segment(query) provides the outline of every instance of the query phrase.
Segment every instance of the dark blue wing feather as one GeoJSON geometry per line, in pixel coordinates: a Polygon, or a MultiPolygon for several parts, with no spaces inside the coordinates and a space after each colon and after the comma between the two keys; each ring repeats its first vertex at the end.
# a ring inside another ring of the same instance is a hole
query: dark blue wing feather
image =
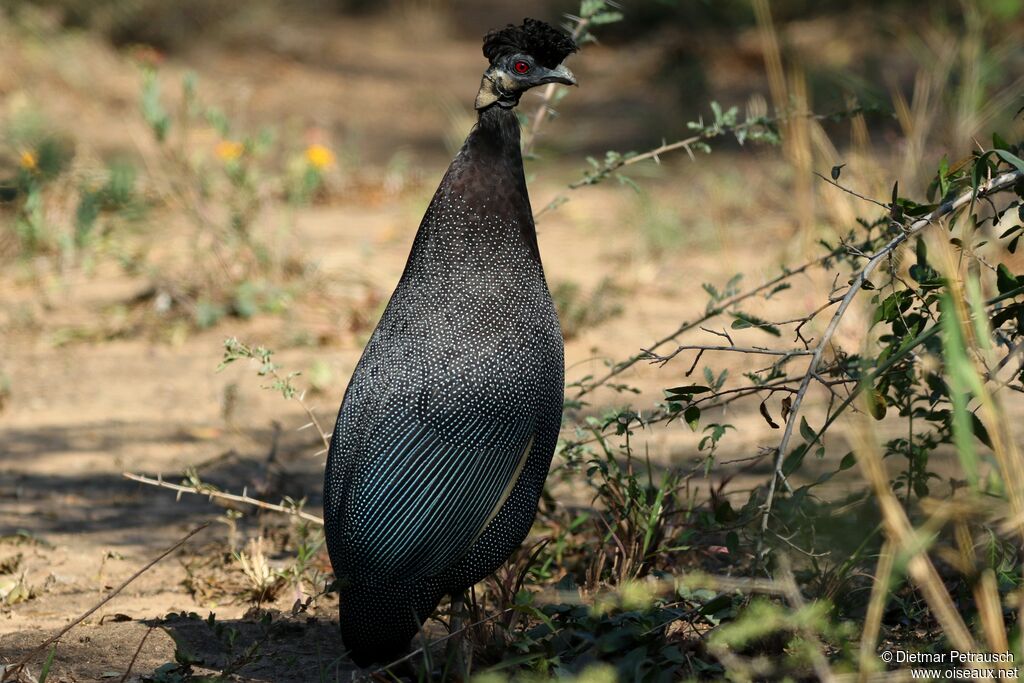
{"type": "Polygon", "coordinates": [[[411,412],[404,419],[391,423],[393,427],[368,434],[362,450],[367,454],[348,488],[347,515],[341,523],[353,557],[359,557],[361,569],[379,577],[410,579],[427,577],[440,572],[469,550],[509,491],[525,459],[532,436],[533,425],[526,422],[499,422],[485,416],[466,423],[459,433],[442,435],[411,412]]]}

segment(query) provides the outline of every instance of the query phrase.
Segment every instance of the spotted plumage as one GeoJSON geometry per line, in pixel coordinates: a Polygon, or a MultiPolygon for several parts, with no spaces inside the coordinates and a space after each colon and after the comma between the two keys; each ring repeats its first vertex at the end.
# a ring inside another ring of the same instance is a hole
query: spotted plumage
{"type": "Polygon", "coordinates": [[[446,173],[423,218],[403,274],[353,374],[338,416],[325,473],[325,514],[327,541],[340,592],[340,622],[343,640],[358,665],[388,661],[406,652],[410,641],[445,594],[458,594],[496,570],[522,542],[531,526],[558,435],[563,401],[563,340],[542,267],[520,153],[519,124],[513,109],[524,89],[549,82],[575,83],[570,71],[558,65],[575,47],[566,34],[541,22],[530,20],[487,35],[484,51],[491,63],[478,95],[479,120],[446,173]]]}

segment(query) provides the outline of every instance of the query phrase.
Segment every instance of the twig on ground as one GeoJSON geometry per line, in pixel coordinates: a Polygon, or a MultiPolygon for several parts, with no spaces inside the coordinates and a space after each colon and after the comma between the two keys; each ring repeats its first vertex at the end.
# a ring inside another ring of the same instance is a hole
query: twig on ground
{"type": "Polygon", "coordinates": [[[127,680],[133,668],[139,654],[149,636],[155,628],[155,626],[150,626],[142,638],[131,659],[125,672],[120,679],[119,683],[125,683],[127,680]]]}
{"type": "Polygon", "coordinates": [[[12,672],[19,670],[23,667],[34,657],[48,646],[55,643],[68,632],[83,621],[116,596],[125,588],[140,576],[183,545],[194,536],[208,527],[211,522],[207,522],[195,528],[186,535],[149,562],[113,590],[105,597],[54,635],[48,638],[22,658],[19,662],[4,671],[4,678],[12,672]]]}
{"type": "Polygon", "coordinates": [[[244,488],[242,495],[232,494],[211,488],[200,488],[175,484],[163,481],[162,476],[155,479],[131,473],[126,472],[122,474],[125,478],[145,484],[184,493],[206,496],[211,499],[216,498],[238,502],[298,517],[318,525],[323,526],[325,520],[300,509],[296,506],[270,503],[249,497],[244,488]]]}

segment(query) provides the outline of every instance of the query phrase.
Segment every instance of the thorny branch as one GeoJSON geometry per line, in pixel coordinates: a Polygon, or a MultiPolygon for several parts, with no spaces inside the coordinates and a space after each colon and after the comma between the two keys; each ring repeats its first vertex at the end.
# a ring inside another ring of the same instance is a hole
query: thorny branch
{"type": "Polygon", "coordinates": [[[282,377],[277,365],[270,361],[274,351],[261,346],[252,347],[232,337],[225,341],[225,355],[217,371],[240,359],[251,359],[259,364],[258,375],[268,376],[275,380],[273,384],[264,388],[281,391],[286,399],[297,401],[310,421],[297,429],[300,431],[311,427],[315,429],[324,447],[313,456],[318,456],[329,452],[331,435],[322,426],[314,410],[305,400],[305,390],[301,391],[292,384],[291,379],[300,373],[294,372],[282,377]]]}
{"type": "Polygon", "coordinates": [[[939,219],[952,213],[981,197],[1010,188],[1024,177],[1024,171],[1017,170],[1005,173],[982,183],[976,188],[942,204],[932,212],[910,224],[873,255],[852,280],[848,289],[839,301],[839,305],[822,336],[814,348],[807,368],[793,401],[776,454],[774,469],[763,510],[761,527],[762,537],[767,530],[778,481],[783,477],[782,466],[795,426],[798,422],[803,401],[813,380],[819,378],[818,369],[823,355],[849,306],[876,268],[895,250],[911,237],[917,234],[939,219]]]}
{"type": "Polygon", "coordinates": [[[205,484],[200,487],[180,485],[167,482],[160,477],[154,479],[144,476],[126,472],[122,473],[125,478],[145,484],[176,491],[180,494],[187,493],[206,496],[211,500],[215,498],[237,502],[298,517],[320,526],[324,524],[323,519],[302,510],[298,504],[274,504],[249,497],[245,488],[241,495],[227,493],[205,484]]]}
{"type": "Polygon", "coordinates": [[[675,330],[651,344],[639,353],[613,365],[609,371],[589,384],[581,385],[573,398],[577,400],[607,383],[611,379],[620,374],[642,360],[649,359],[657,349],[675,340],[681,335],[724,313],[733,306],[760,294],[791,278],[828,262],[841,253],[843,249],[837,249],[823,256],[808,262],[794,269],[784,269],[781,274],[752,289],[729,298],[707,309],[704,314],[693,320],[681,323],[675,330]]]}
{"type": "MultiPolygon", "coordinates": [[[[693,151],[696,147],[708,151],[707,141],[727,135],[732,134],[742,141],[744,137],[757,132],[774,134],[779,124],[796,119],[805,119],[817,121],[829,120],[834,121],[857,116],[869,111],[864,107],[857,106],[849,109],[828,114],[818,114],[809,111],[791,112],[774,117],[764,116],[754,117],[742,122],[722,125],[716,124],[701,127],[699,131],[690,137],[670,143],[664,142],[659,146],[639,154],[626,154],[610,153],[604,162],[599,164],[593,162],[596,168],[568,185],[569,191],[597,184],[614,175],[622,168],[650,160],[660,164],[661,156],[685,149],[691,160],[695,158],[693,151]]],[[[558,195],[535,214],[535,219],[569,200],[564,193],[558,195]]]]}
{"type": "Polygon", "coordinates": [[[715,345],[682,345],[667,355],[660,355],[651,351],[647,351],[652,362],[663,366],[681,353],[688,350],[732,352],[739,353],[781,356],[785,358],[802,355],[811,355],[812,351],[805,349],[787,349],[779,350],[760,347],[750,347],[715,345]]]}

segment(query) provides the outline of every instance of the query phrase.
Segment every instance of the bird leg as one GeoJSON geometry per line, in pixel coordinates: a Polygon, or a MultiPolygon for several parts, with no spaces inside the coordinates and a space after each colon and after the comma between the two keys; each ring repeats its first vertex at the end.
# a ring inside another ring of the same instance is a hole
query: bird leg
{"type": "Polygon", "coordinates": [[[449,623],[451,638],[447,646],[447,651],[446,655],[448,672],[455,680],[468,681],[470,676],[469,666],[470,654],[470,643],[465,639],[464,628],[469,619],[466,619],[466,605],[464,593],[451,594],[450,613],[450,619],[449,623]]]}

